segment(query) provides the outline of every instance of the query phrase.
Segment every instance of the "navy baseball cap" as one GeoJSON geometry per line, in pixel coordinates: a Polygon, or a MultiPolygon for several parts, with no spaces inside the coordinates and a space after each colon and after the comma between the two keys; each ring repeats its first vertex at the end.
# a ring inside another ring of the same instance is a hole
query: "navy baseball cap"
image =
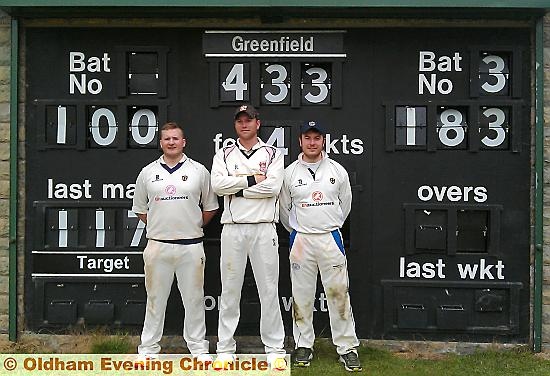
{"type": "Polygon", "coordinates": [[[323,127],[316,121],[307,121],[303,123],[302,124],[300,128],[300,134],[303,134],[311,130],[316,131],[321,134],[323,135],[326,133],[323,127]]]}
{"type": "Polygon", "coordinates": [[[255,119],[253,118],[258,119],[259,117],[259,112],[252,105],[246,104],[242,104],[244,105],[239,106],[235,111],[234,117],[236,120],[241,113],[246,113],[250,118],[255,119]]]}

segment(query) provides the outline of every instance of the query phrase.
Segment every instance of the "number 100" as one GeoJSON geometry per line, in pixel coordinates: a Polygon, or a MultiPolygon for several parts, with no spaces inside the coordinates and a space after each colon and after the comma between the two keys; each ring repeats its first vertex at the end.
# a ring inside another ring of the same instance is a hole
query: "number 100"
{"type": "Polygon", "coordinates": [[[149,147],[156,147],[158,139],[158,108],[154,106],[128,106],[126,113],[121,114],[119,106],[85,106],[82,117],[78,115],[80,105],[47,105],[46,109],[45,140],[48,146],[68,147],[83,144],[82,137],[85,133],[88,147],[116,147],[120,145],[121,130],[119,126],[121,115],[125,115],[122,123],[128,121],[128,139],[127,146],[136,148],[149,147]],[[78,125],[87,122],[87,133],[79,130],[86,128],[78,125]]]}

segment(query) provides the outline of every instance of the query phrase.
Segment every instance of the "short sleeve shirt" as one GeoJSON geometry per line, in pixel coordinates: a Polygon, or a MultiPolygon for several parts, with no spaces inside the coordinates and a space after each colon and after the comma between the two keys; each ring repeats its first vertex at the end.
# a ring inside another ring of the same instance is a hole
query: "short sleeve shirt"
{"type": "Polygon", "coordinates": [[[218,209],[217,197],[211,189],[209,172],[203,165],[183,155],[181,161],[171,169],[165,164],[162,156],[142,169],[137,178],[132,210],[137,214],[147,214],[147,238],[161,240],[174,240],[198,238],[203,236],[202,221],[202,211],[210,211],[218,209]]]}

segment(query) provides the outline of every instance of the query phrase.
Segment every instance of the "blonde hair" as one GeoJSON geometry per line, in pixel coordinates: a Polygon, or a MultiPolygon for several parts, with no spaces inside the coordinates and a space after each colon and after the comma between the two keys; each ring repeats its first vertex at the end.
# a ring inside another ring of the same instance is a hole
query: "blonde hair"
{"type": "Polygon", "coordinates": [[[162,126],[160,130],[161,132],[167,130],[176,129],[180,129],[182,133],[183,138],[185,138],[185,134],[183,129],[180,125],[175,122],[167,122],[162,126]]]}

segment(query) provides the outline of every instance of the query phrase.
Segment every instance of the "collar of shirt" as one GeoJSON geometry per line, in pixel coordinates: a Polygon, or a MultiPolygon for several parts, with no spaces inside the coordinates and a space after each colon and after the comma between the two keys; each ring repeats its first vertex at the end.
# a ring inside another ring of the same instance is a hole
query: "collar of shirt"
{"type": "MultiPolygon", "coordinates": [[[[183,163],[187,160],[187,156],[184,154],[183,153],[181,158],[176,165],[179,163],[183,163]]],[[[164,157],[162,154],[159,159],[159,162],[163,164],[167,165],[167,164],[164,159],[164,157]]]]}
{"type": "Polygon", "coordinates": [[[246,152],[250,152],[259,148],[266,144],[258,137],[258,141],[251,149],[247,149],[241,144],[239,139],[238,138],[236,142],[239,149],[246,152]]]}
{"type": "Polygon", "coordinates": [[[303,152],[299,154],[298,158],[298,162],[306,167],[310,167],[313,164],[319,164],[326,159],[328,159],[329,158],[325,151],[322,151],[321,154],[322,154],[322,158],[318,161],[313,163],[303,161],[303,152]]]}
{"type": "Polygon", "coordinates": [[[314,172],[316,172],[322,161],[323,160],[319,160],[319,161],[311,163],[307,162],[302,162],[303,165],[314,172]]]}

